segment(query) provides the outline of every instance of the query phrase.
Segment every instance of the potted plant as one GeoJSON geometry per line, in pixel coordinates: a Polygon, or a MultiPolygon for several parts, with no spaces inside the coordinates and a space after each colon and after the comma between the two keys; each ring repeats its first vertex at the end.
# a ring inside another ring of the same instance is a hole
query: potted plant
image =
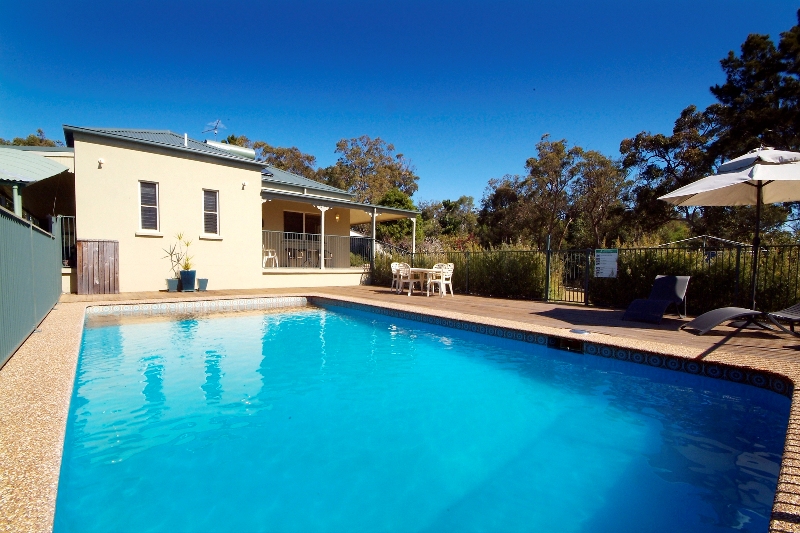
{"type": "Polygon", "coordinates": [[[188,253],[188,249],[192,242],[185,239],[182,233],[176,234],[176,243],[172,244],[169,248],[164,250],[167,254],[164,258],[170,259],[170,269],[173,274],[173,278],[167,279],[168,291],[173,292],[179,290],[179,281],[181,291],[194,291],[196,271],[192,269],[192,257],[188,253]]]}
{"type": "Polygon", "coordinates": [[[177,292],[179,287],[179,282],[181,281],[177,278],[168,278],[167,280],[168,292],[177,292]]]}
{"type": "MultiPolygon", "coordinates": [[[[191,257],[187,254],[184,258],[181,267],[180,275],[181,287],[182,292],[195,292],[196,271],[192,269],[191,257]]],[[[189,243],[187,241],[186,246],[188,247],[189,243]]]]}

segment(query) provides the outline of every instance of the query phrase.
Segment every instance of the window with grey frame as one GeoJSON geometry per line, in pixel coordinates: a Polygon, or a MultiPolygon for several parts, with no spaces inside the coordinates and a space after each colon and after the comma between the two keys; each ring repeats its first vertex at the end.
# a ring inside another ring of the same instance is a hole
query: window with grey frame
{"type": "Polygon", "coordinates": [[[158,199],[158,183],[141,181],[140,184],[140,226],[142,230],[147,230],[158,231],[159,227],[158,199]]]}
{"type": "Polygon", "coordinates": [[[218,195],[218,191],[208,190],[203,190],[203,205],[204,227],[204,234],[219,234],[219,216],[218,195]]]}

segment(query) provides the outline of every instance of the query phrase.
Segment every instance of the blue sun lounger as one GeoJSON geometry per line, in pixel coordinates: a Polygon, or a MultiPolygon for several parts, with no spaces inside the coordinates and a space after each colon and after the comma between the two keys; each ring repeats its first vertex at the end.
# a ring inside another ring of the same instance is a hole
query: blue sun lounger
{"type": "MultiPolygon", "coordinates": [[[[800,336],[795,330],[795,324],[800,323],[800,303],[798,303],[793,306],[787,308],[776,312],[767,313],[767,316],[776,326],[781,327],[776,321],[777,320],[788,322],[790,326],[790,330],[789,332],[797,336],[800,336]]],[[[782,331],[787,331],[784,327],[782,331]]]]}
{"type": "Polygon", "coordinates": [[[764,313],[750,309],[737,307],[726,307],[712,310],[702,314],[691,321],[680,326],[680,329],[692,329],[697,330],[699,335],[703,335],[715,327],[727,321],[740,320],[744,320],[744,322],[740,327],[744,328],[752,324],[760,327],[764,329],[772,329],[758,321],[759,318],[764,319],[764,313]]]}
{"type": "Polygon", "coordinates": [[[668,276],[658,275],[655,280],[648,299],[635,299],[629,306],[623,316],[623,320],[655,323],[660,324],[664,314],[671,305],[675,305],[678,316],[682,318],[686,313],[686,293],[691,276],[668,276]],[[684,315],[680,314],[681,303],[684,307],[684,315]]]}
{"type": "Polygon", "coordinates": [[[752,324],[766,330],[772,330],[771,326],[762,322],[768,321],[781,330],[796,336],[800,336],[795,330],[795,324],[800,322],[800,303],[779,311],[767,313],[746,308],[732,307],[719,308],[702,314],[686,324],[682,325],[680,329],[692,329],[697,330],[700,336],[726,321],[743,320],[742,324],[736,325],[740,330],[752,324]],[[788,322],[790,329],[788,329],[778,321],[788,322]]]}

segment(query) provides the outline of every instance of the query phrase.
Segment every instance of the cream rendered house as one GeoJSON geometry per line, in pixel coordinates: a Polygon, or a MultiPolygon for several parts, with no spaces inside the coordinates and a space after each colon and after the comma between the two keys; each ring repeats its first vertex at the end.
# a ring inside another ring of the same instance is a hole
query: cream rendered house
{"type": "MultiPolygon", "coordinates": [[[[178,232],[191,241],[190,252],[197,277],[209,279],[209,289],[292,287],[355,285],[364,282],[365,264],[369,264],[374,246],[374,223],[405,218],[415,221],[416,212],[356,203],[349,193],[269,166],[255,160],[253,151],[220,143],[198,141],[169,131],[64,126],[66,148],[37,152],[44,157],[56,157],[72,171],[35,184],[22,190],[23,205],[55,211],[37,214],[74,216],[74,235],[77,240],[118,240],[119,292],[164,290],[171,273],[164,250],[174,243],[178,232]],[[350,238],[350,227],[366,223],[373,225],[372,238],[350,238]]],[[[65,288],[75,289],[73,268],[64,269],[65,288]]]]}

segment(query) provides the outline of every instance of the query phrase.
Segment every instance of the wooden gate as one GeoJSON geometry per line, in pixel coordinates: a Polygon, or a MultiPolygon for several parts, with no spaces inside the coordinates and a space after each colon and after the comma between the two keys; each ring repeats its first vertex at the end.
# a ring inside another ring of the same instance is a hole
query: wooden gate
{"type": "Polygon", "coordinates": [[[118,241],[100,240],[78,240],[76,244],[77,252],[77,294],[110,294],[119,293],[119,274],[118,267],[119,245],[118,241]]]}

